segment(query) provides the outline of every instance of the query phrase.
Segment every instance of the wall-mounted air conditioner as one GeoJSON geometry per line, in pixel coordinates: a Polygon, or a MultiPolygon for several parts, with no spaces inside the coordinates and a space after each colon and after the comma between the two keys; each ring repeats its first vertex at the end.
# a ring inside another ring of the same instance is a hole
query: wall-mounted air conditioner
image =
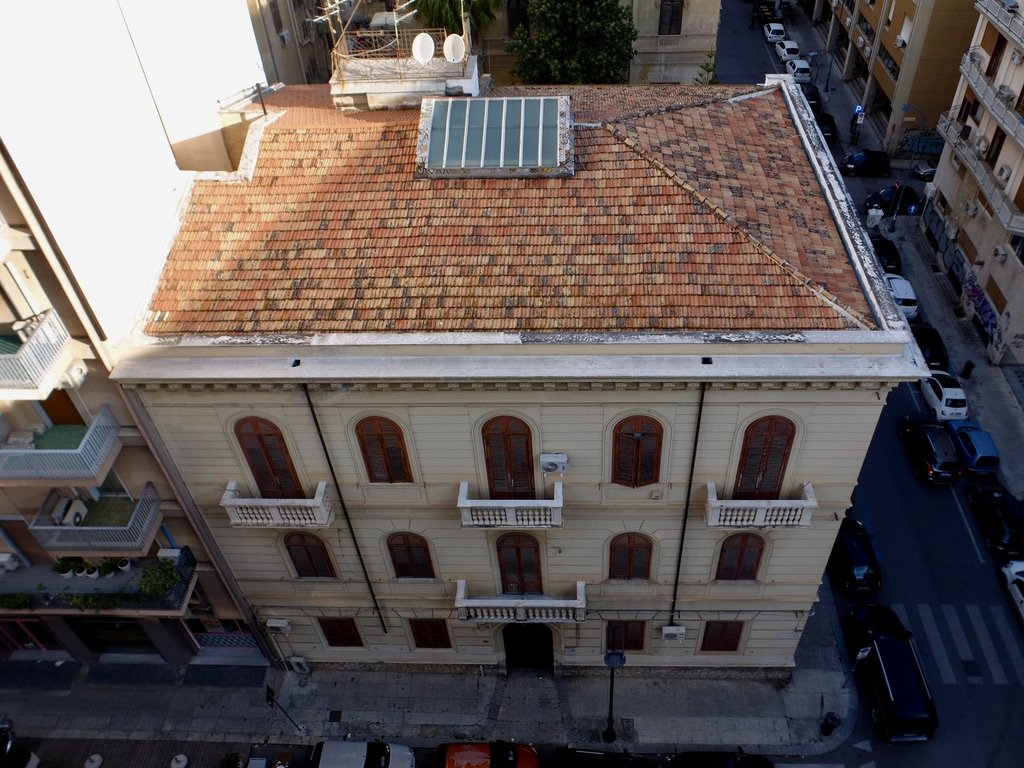
{"type": "Polygon", "coordinates": [[[563,475],[569,466],[569,462],[567,454],[563,453],[542,453],[540,456],[540,468],[545,473],[552,473],[557,472],[563,475]]]}
{"type": "Polygon", "coordinates": [[[283,29],[279,34],[279,38],[282,46],[288,46],[290,42],[291,36],[291,31],[287,29],[283,29]]]}
{"type": "Polygon", "coordinates": [[[288,634],[291,630],[291,625],[288,619],[271,618],[265,621],[265,624],[269,632],[276,634],[288,634]]]}
{"type": "Polygon", "coordinates": [[[1005,263],[1007,260],[1011,250],[1005,245],[997,245],[994,249],[994,257],[998,263],[1005,263]]]}
{"type": "Polygon", "coordinates": [[[979,204],[975,201],[971,200],[966,204],[965,208],[967,215],[972,217],[977,215],[979,208],[979,204]]]}
{"type": "Polygon", "coordinates": [[[996,96],[998,100],[1008,104],[1013,101],[1016,95],[1012,89],[1006,85],[1000,85],[997,89],[996,96]]]}
{"type": "Polygon", "coordinates": [[[667,641],[681,641],[685,639],[686,634],[686,630],[684,626],[662,626],[662,640],[667,641]]]}
{"type": "Polygon", "coordinates": [[[844,23],[847,28],[850,28],[852,25],[852,17],[847,17],[844,23]]]}
{"type": "Polygon", "coordinates": [[[865,39],[863,36],[859,36],[856,40],[856,44],[858,48],[863,48],[865,44],[865,39]]]}
{"type": "Polygon", "coordinates": [[[181,550],[177,548],[158,548],[158,558],[160,561],[177,563],[181,554],[181,550]]]}
{"type": "Polygon", "coordinates": [[[989,147],[989,140],[986,136],[981,136],[977,138],[975,146],[978,153],[982,153],[986,152],[989,147]]]}
{"type": "Polygon", "coordinates": [[[901,36],[897,36],[894,41],[895,47],[898,48],[905,48],[907,45],[907,40],[901,36]]]}
{"type": "Polygon", "coordinates": [[[1008,181],[1011,175],[1012,171],[1009,165],[1005,164],[1001,164],[995,173],[998,179],[1004,182],[1008,181]]]}

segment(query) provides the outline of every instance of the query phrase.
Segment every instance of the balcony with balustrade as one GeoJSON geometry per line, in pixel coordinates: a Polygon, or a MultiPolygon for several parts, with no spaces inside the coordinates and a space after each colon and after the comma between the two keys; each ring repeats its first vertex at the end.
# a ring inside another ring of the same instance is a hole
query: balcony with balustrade
{"type": "Polygon", "coordinates": [[[555,528],[562,527],[563,485],[560,481],[553,484],[553,500],[543,500],[507,499],[503,500],[469,499],[469,483],[464,481],[460,485],[457,505],[460,510],[463,528],[505,528],[536,529],[555,528]]]}
{"type": "Polygon", "coordinates": [[[89,425],[57,425],[41,429],[38,433],[22,430],[16,443],[10,435],[7,443],[0,451],[0,482],[11,485],[52,486],[61,481],[61,485],[88,487],[101,485],[121,449],[120,427],[108,406],[104,405],[99,410],[89,425]]]}
{"type": "Polygon", "coordinates": [[[979,50],[970,50],[962,56],[960,69],[961,73],[979,98],[983,106],[995,119],[1007,135],[1011,137],[1019,144],[1024,145],[1024,125],[1022,116],[1014,107],[1018,94],[1007,85],[996,85],[986,74],[983,65],[983,52],[979,50]]]}
{"type": "Polygon", "coordinates": [[[544,595],[502,595],[470,598],[465,580],[458,580],[455,604],[459,620],[473,622],[518,623],[583,623],[586,618],[586,584],[582,581],[576,582],[576,594],[574,598],[561,598],[544,595]]]}
{"type": "Polygon", "coordinates": [[[706,524],[709,528],[771,528],[804,527],[810,526],[813,514],[819,505],[810,482],[801,485],[801,498],[792,500],[782,499],[774,500],[753,499],[731,500],[718,498],[716,483],[707,483],[707,499],[705,512],[706,524]]]}
{"type": "Polygon", "coordinates": [[[238,485],[236,481],[229,482],[221,499],[221,505],[227,513],[232,526],[262,528],[321,528],[330,526],[334,519],[334,508],[327,491],[327,484],[324,480],[318,484],[313,497],[309,499],[279,499],[243,498],[239,496],[238,485]]]}
{"type": "Polygon", "coordinates": [[[1024,21],[1015,9],[1011,11],[998,0],[976,0],[974,7],[978,12],[988,17],[1001,31],[1011,43],[1024,48],[1024,21]]]}
{"type": "Polygon", "coordinates": [[[50,492],[29,527],[29,531],[45,550],[52,553],[75,553],[83,555],[100,552],[141,555],[148,551],[153,541],[162,518],[160,495],[151,483],[147,483],[137,501],[125,496],[102,496],[96,500],[79,501],[60,496],[56,490],[50,492]]]}
{"type": "Polygon", "coordinates": [[[0,400],[45,400],[76,362],[73,353],[73,342],[70,334],[56,311],[50,310],[24,320],[20,320],[0,327],[0,400]]]}

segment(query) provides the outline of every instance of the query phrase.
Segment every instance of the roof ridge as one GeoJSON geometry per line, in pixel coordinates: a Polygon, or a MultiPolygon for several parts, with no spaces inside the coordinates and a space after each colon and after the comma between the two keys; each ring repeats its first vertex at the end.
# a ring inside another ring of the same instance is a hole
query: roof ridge
{"type": "MultiPolygon", "coordinates": [[[[619,126],[610,121],[603,121],[602,126],[636,154],[666,176],[670,181],[685,191],[699,203],[707,208],[711,214],[733,229],[739,236],[751,243],[755,249],[804,287],[830,305],[839,313],[865,328],[871,328],[871,323],[859,312],[841,302],[836,296],[774,252],[748,231],[738,225],[736,219],[711,198],[700,191],[673,169],[669,167],[649,150],[641,146],[639,142],[625,133],[619,126]]],[[[666,110],[659,110],[651,114],[659,114],[666,110]]]]}

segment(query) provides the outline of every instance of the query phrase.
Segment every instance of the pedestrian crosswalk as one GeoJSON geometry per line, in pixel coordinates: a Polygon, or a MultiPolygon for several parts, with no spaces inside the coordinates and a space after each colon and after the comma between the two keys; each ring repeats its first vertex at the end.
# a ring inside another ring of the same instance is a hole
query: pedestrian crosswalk
{"type": "Polygon", "coordinates": [[[951,685],[1024,685],[1024,634],[1004,605],[965,605],[895,604],[891,607],[914,634],[919,653],[928,669],[930,682],[951,685]]]}

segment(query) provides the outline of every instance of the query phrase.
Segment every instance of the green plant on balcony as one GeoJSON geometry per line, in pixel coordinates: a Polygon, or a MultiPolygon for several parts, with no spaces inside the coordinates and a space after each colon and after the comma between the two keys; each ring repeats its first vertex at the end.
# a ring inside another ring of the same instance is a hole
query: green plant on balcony
{"type": "Polygon", "coordinates": [[[13,593],[11,594],[0,594],[0,608],[4,609],[15,610],[27,609],[31,607],[31,596],[26,593],[13,593]]]}
{"type": "Polygon", "coordinates": [[[102,593],[98,594],[80,594],[72,595],[68,601],[72,606],[82,611],[89,610],[102,610],[115,608],[121,603],[122,595],[115,593],[102,593]]]}
{"type": "Polygon", "coordinates": [[[113,558],[104,558],[99,565],[99,575],[104,577],[108,576],[112,576],[117,569],[117,559],[113,558]]]}
{"type": "Polygon", "coordinates": [[[52,568],[54,572],[61,575],[65,575],[73,573],[75,569],[83,565],[83,558],[75,557],[60,557],[55,561],[52,568]]]}
{"type": "Polygon", "coordinates": [[[170,561],[161,561],[157,563],[150,563],[144,566],[140,584],[140,590],[144,595],[158,597],[164,596],[177,584],[181,581],[181,575],[176,568],[176,564],[170,561]]]}

